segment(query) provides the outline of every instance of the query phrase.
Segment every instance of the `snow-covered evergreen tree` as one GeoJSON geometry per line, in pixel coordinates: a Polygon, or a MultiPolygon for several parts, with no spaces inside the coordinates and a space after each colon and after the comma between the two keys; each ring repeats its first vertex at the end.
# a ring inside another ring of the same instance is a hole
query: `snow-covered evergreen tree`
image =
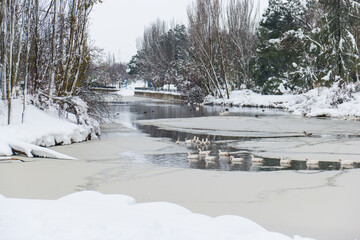
{"type": "Polygon", "coordinates": [[[259,40],[257,48],[257,56],[254,61],[253,70],[253,76],[257,85],[261,87],[264,93],[271,93],[280,94],[289,90],[296,90],[306,88],[311,78],[311,69],[303,66],[308,56],[306,54],[306,42],[304,42],[304,36],[311,28],[307,23],[305,18],[306,14],[307,6],[302,4],[299,0],[270,0],[269,5],[261,21],[257,32],[259,40]]]}
{"type": "Polygon", "coordinates": [[[359,53],[358,48],[354,34],[355,32],[355,26],[359,25],[359,2],[352,0],[320,0],[320,2],[327,11],[321,20],[323,25],[318,37],[323,41],[325,52],[323,62],[324,60],[324,69],[320,75],[321,79],[328,85],[331,85],[334,81],[339,81],[343,83],[348,83],[357,79],[357,66],[359,59],[359,53]]]}

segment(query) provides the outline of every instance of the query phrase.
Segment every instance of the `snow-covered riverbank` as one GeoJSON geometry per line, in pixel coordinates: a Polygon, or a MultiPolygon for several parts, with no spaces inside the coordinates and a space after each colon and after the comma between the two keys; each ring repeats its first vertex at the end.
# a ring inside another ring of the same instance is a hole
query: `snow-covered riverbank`
{"type": "Polygon", "coordinates": [[[76,142],[80,142],[88,139],[92,132],[92,126],[77,125],[75,116],[69,116],[70,120],[60,119],[51,111],[46,112],[39,109],[32,105],[28,105],[25,114],[24,123],[21,123],[22,104],[20,100],[14,100],[13,105],[12,124],[7,125],[7,115],[4,110],[6,107],[4,102],[0,102],[0,156],[10,156],[14,154],[14,152],[20,152],[25,154],[29,157],[36,156],[66,159],[73,159],[72,157],[61,154],[43,147],[53,146],[61,144],[70,144],[76,142]]]}
{"type": "Polygon", "coordinates": [[[320,116],[335,117],[340,117],[348,119],[356,119],[353,117],[360,117],[360,92],[352,93],[350,97],[346,95],[349,91],[349,89],[341,90],[335,83],[334,86],[330,88],[316,88],[306,93],[298,95],[262,95],[249,90],[232,91],[229,99],[216,98],[212,96],[207,96],[205,99],[205,104],[214,104],[218,105],[225,104],[241,107],[253,107],[276,108],[280,108],[292,112],[296,115],[302,115],[310,117],[320,116]]]}

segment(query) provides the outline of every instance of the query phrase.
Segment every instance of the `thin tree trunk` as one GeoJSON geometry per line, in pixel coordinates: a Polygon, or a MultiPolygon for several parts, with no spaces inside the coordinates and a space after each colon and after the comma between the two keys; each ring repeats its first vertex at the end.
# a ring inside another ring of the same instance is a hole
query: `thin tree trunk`
{"type": "Polygon", "coordinates": [[[31,21],[30,12],[32,0],[28,0],[28,15],[27,34],[28,35],[27,42],[26,54],[25,65],[26,63],[25,71],[25,75],[23,92],[24,96],[23,101],[22,122],[23,124],[24,122],[25,115],[27,100],[27,89],[29,74],[29,59],[31,43],[30,32],[31,21]]]}
{"type": "Polygon", "coordinates": [[[70,93],[70,96],[72,96],[75,90],[77,82],[78,82],[80,70],[82,64],[83,58],[83,49],[85,38],[85,34],[86,30],[88,13],[87,8],[86,6],[82,6],[84,7],[84,16],[82,24],[83,24],[82,27],[81,37],[79,45],[79,60],[78,65],[75,76],[70,93]]]}
{"type": "Polygon", "coordinates": [[[32,87],[31,92],[32,94],[36,94],[38,90],[39,86],[40,75],[39,66],[39,43],[38,43],[40,38],[39,35],[39,0],[35,0],[34,11],[34,31],[32,39],[32,42],[34,50],[34,60],[35,58],[34,65],[34,74],[32,87]]]}
{"type": "Polygon", "coordinates": [[[8,34],[7,30],[8,20],[8,12],[7,1],[3,1],[3,10],[4,18],[2,22],[3,40],[3,44],[4,50],[3,48],[2,63],[1,75],[2,93],[2,98],[5,99],[6,99],[7,93],[7,67],[8,53],[8,49],[7,45],[8,41],[7,42],[8,34]]]}
{"type": "Polygon", "coordinates": [[[8,124],[12,123],[11,122],[11,115],[12,95],[12,89],[14,81],[12,74],[13,51],[14,38],[15,20],[15,7],[16,3],[11,0],[9,0],[9,7],[11,7],[11,11],[10,30],[9,49],[9,66],[7,84],[7,90],[8,110],[8,124]]]}
{"type": "Polygon", "coordinates": [[[56,41],[57,23],[57,4],[58,0],[54,0],[54,7],[53,28],[52,39],[51,50],[51,54],[50,73],[49,94],[50,100],[51,101],[53,94],[54,87],[55,81],[55,76],[56,70],[55,66],[56,48],[56,41]]]}
{"type": "MultiPolygon", "coordinates": [[[[22,43],[24,26],[25,22],[25,13],[22,13],[22,21],[21,26],[19,30],[20,32],[18,41],[18,45],[17,47],[18,51],[16,56],[16,60],[14,72],[14,83],[12,93],[13,96],[15,96],[15,90],[14,86],[16,85],[18,73],[19,71],[20,57],[22,50],[23,45],[22,43]]],[[[26,0],[24,0],[23,7],[24,9],[26,6],[26,0]]]]}
{"type": "Polygon", "coordinates": [[[73,0],[72,8],[71,13],[70,35],[69,39],[67,55],[68,60],[66,65],[65,78],[65,94],[68,95],[68,90],[71,72],[72,65],[73,59],[74,38],[75,32],[76,12],[76,0],[73,0]]]}

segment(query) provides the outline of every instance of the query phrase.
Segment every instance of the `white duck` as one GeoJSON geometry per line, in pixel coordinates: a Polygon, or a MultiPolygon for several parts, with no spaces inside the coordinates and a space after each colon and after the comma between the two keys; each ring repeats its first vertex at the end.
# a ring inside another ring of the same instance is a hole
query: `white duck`
{"type": "Polygon", "coordinates": [[[199,148],[197,149],[198,151],[200,156],[209,155],[211,151],[203,151],[199,148]]]}
{"type": "Polygon", "coordinates": [[[229,161],[230,164],[236,164],[241,163],[245,160],[242,158],[236,158],[232,156],[230,156],[229,161]]]}
{"type": "Polygon", "coordinates": [[[258,162],[263,162],[264,159],[262,158],[255,158],[252,154],[251,156],[251,161],[253,162],[260,163],[258,162]]]}
{"type": "Polygon", "coordinates": [[[340,162],[342,166],[352,166],[357,163],[356,161],[352,160],[345,160],[339,159],[339,163],[340,162]]]}
{"type": "Polygon", "coordinates": [[[221,156],[230,156],[230,153],[228,152],[223,152],[220,150],[218,150],[218,155],[221,156]]]}
{"type": "Polygon", "coordinates": [[[192,140],[190,139],[185,138],[184,143],[187,144],[191,144],[192,142],[192,140]]]}
{"type": "Polygon", "coordinates": [[[306,160],[306,164],[308,167],[311,166],[317,166],[319,164],[319,160],[309,160],[308,158],[304,159],[306,160]]]}
{"type": "Polygon", "coordinates": [[[216,159],[216,157],[214,156],[206,156],[205,158],[205,162],[214,162],[216,159]]]}
{"type": "Polygon", "coordinates": [[[196,144],[197,138],[195,135],[192,141],[194,144],[195,142],[196,144]]]}
{"type": "Polygon", "coordinates": [[[283,159],[283,157],[280,157],[280,165],[287,165],[291,164],[292,160],[290,159],[283,159]]]}
{"type": "Polygon", "coordinates": [[[206,145],[210,145],[211,144],[209,140],[207,139],[209,138],[206,138],[205,143],[206,145]]]}
{"type": "Polygon", "coordinates": [[[199,155],[197,154],[190,154],[190,152],[186,153],[188,154],[188,159],[199,159],[199,155]]]}
{"type": "Polygon", "coordinates": [[[180,143],[180,139],[178,138],[175,142],[175,144],[179,144],[180,143]]]}

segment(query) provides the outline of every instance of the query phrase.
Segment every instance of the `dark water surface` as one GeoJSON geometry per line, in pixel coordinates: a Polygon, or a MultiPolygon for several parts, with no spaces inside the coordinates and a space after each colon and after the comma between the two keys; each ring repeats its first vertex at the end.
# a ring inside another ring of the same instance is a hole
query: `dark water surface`
{"type": "MultiPolygon", "coordinates": [[[[162,153],[145,155],[145,159],[150,163],[161,166],[178,167],[230,171],[268,171],[291,170],[337,170],[341,169],[340,163],[336,163],[320,162],[317,166],[307,167],[305,161],[293,161],[288,165],[280,165],[280,159],[269,158],[265,158],[261,164],[256,164],[251,162],[251,152],[247,149],[237,148],[233,146],[241,146],[241,144],[233,144],[250,139],[242,137],[233,137],[210,134],[195,135],[201,139],[208,138],[212,143],[208,146],[202,146],[194,144],[186,144],[186,146],[191,154],[196,154],[199,147],[203,150],[211,151],[210,156],[216,156],[215,162],[207,162],[203,159],[192,161],[188,161],[187,153],[163,154],[162,153]],[[235,157],[240,157],[245,159],[241,164],[228,164],[228,157],[219,157],[217,153],[220,148],[223,151],[229,152],[235,157]]],[[[121,125],[134,129],[133,134],[145,133],[154,138],[167,138],[175,143],[178,138],[183,141],[185,138],[189,139],[193,139],[194,135],[186,132],[173,131],[161,129],[157,127],[149,125],[136,125],[135,120],[145,120],[169,118],[184,118],[214,116],[219,116],[220,112],[226,109],[220,106],[202,106],[198,107],[170,102],[148,100],[150,101],[134,101],[114,103],[109,105],[109,109],[112,114],[113,122],[120,124],[120,125],[103,124],[103,138],[116,137],[117,134],[125,134],[119,130],[121,125]]],[[[279,116],[289,115],[290,114],[278,109],[247,108],[227,107],[230,116],[260,117],[279,116]]],[[[185,145],[185,142],[179,143],[185,145]]]]}

